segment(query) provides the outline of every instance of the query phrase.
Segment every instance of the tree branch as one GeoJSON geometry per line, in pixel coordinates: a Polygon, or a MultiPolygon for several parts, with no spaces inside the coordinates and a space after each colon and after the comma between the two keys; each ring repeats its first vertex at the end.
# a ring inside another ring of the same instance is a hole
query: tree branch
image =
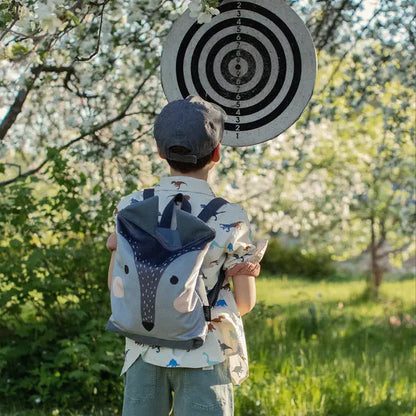
{"type": "Polygon", "coordinates": [[[4,30],[0,35],[0,42],[2,41],[7,34],[8,33],[10,32],[12,28],[16,23],[19,19],[19,13],[18,8],[19,10],[19,5],[17,2],[14,15],[13,20],[9,27],[5,29],[4,30]]]}
{"type": "Polygon", "coordinates": [[[361,40],[366,31],[370,28],[370,24],[374,19],[382,10],[380,7],[373,15],[368,22],[366,26],[362,29],[352,45],[342,56],[338,61],[337,65],[332,72],[322,89],[316,94],[322,94],[331,84],[333,79],[339,70],[342,64],[345,59],[351,52],[355,47],[357,44],[359,40],[361,40]]]}
{"type": "MultiPolygon", "coordinates": [[[[94,127],[88,131],[73,139],[67,143],[57,148],[58,152],[60,152],[68,148],[86,137],[91,135],[107,127],[116,122],[121,120],[127,116],[127,112],[130,107],[139,94],[146,83],[150,78],[153,74],[154,68],[146,77],[138,87],[136,91],[128,100],[126,104],[120,113],[116,116],[106,121],[99,125],[94,127]]],[[[51,159],[47,156],[38,166],[23,173],[20,173],[15,177],[2,182],[0,182],[0,187],[9,185],[9,184],[13,183],[22,178],[25,178],[34,174],[40,171],[51,159]]]]}
{"type": "Polygon", "coordinates": [[[15,121],[18,115],[22,110],[23,105],[28,95],[40,73],[39,67],[35,67],[31,69],[33,76],[26,82],[26,86],[20,90],[16,97],[14,102],[11,106],[8,112],[2,121],[0,125],[0,140],[3,140],[8,131],[15,121]]]}
{"type": "Polygon", "coordinates": [[[400,253],[407,249],[411,244],[409,241],[408,243],[406,243],[399,248],[385,251],[384,252],[377,255],[376,256],[377,259],[380,259],[386,256],[391,254],[395,254],[400,253]]]}
{"type": "MultiPolygon", "coordinates": [[[[340,18],[342,18],[342,13],[348,4],[350,0],[344,0],[340,7],[335,11],[337,12],[332,22],[326,31],[325,35],[321,38],[321,40],[318,44],[318,49],[320,50],[324,48],[329,41],[333,33],[338,25],[340,18]]],[[[355,7],[352,14],[350,18],[354,15],[360,6],[362,2],[362,0],[355,6],[355,7]]]]}
{"type": "Polygon", "coordinates": [[[257,198],[262,195],[264,195],[276,188],[273,186],[266,189],[255,193],[237,201],[236,204],[243,204],[243,203],[253,199],[257,198]]]}
{"type": "Polygon", "coordinates": [[[99,3],[100,7],[102,4],[102,8],[100,14],[100,21],[98,37],[95,49],[93,53],[90,56],[86,57],[78,57],[74,60],[79,61],[88,61],[98,54],[100,47],[103,20],[104,12],[105,7],[109,0],[107,0],[100,4],[99,3]]]}
{"type": "Polygon", "coordinates": [[[21,174],[21,166],[15,163],[9,163],[7,162],[3,164],[6,166],[10,166],[15,167],[17,168],[19,173],[18,176],[22,175],[21,174]]]}
{"type": "MultiPolygon", "coordinates": [[[[315,28],[313,33],[313,37],[314,39],[318,39],[319,36],[324,23],[326,18],[328,9],[330,8],[331,2],[325,2],[324,8],[322,12],[322,17],[321,19],[315,28]]],[[[308,19],[307,24],[308,25],[312,24],[311,23],[311,19],[308,19]]]]}
{"type": "MultiPolygon", "coordinates": [[[[336,27],[337,27],[339,19],[342,15],[342,12],[349,2],[349,0],[344,0],[343,2],[337,10],[336,8],[336,15],[333,20],[332,22],[326,31],[325,35],[323,36],[317,46],[317,47],[320,51],[328,42],[329,41],[332,34],[336,27]]],[[[332,2],[328,2],[329,4],[332,2]]]]}
{"type": "Polygon", "coordinates": [[[60,67],[43,65],[39,65],[31,68],[32,77],[27,81],[25,87],[20,90],[17,95],[15,99],[8,112],[2,121],[0,125],[0,140],[4,139],[8,131],[16,120],[21,111],[29,93],[33,87],[36,80],[42,72],[54,72],[58,73],[67,72],[73,72],[74,70],[72,66],[64,66],[60,67]]]}

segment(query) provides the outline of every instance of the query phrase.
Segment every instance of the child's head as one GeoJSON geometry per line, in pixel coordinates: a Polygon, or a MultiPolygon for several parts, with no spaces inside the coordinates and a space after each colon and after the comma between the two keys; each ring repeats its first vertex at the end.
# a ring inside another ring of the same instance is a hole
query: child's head
{"type": "Polygon", "coordinates": [[[162,110],[156,119],[154,127],[154,134],[160,155],[167,160],[171,168],[182,173],[188,173],[202,169],[212,161],[218,153],[218,147],[222,139],[226,114],[221,108],[198,97],[190,96],[185,99],[170,102],[162,110]]]}

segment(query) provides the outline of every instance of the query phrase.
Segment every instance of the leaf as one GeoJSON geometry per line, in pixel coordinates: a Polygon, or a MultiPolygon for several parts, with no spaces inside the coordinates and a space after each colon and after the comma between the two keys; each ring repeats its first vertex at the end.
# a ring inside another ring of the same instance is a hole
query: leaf
{"type": "Polygon", "coordinates": [[[22,245],[21,241],[17,239],[13,239],[9,241],[9,245],[13,248],[15,249],[19,249],[22,245]]]}
{"type": "Polygon", "coordinates": [[[65,15],[66,13],[67,18],[68,18],[74,22],[76,26],[80,24],[80,20],[76,14],[69,10],[66,10],[65,15]]]}
{"type": "Polygon", "coordinates": [[[18,43],[13,45],[11,51],[13,55],[13,58],[17,58],[16,59],[22,56],[28,52],[29,50],[27,47],[22,45],[18,43]]]}
{"type": "Polygon", "coordinates": [[[58,149],[54,147],[47,147],[47,156],[48,158],[53,160],[59,153],[58,149]]]}
{"type": "Polygon", "coordinates": [[[95,372],[105,371],[106,372],[111,372],[110,368],[107,366],[103,364],[99,363],[95,363],[89,367],[90,369],[91,370],[95,372]]]}
{"type": "Polygon", "coordinates": [[[88,377],[88,373],[84,371],[79,370],[75,370],[68,373],[68,378],[70,379],[74,379],[82,381],[84,379],[88,377]]]}

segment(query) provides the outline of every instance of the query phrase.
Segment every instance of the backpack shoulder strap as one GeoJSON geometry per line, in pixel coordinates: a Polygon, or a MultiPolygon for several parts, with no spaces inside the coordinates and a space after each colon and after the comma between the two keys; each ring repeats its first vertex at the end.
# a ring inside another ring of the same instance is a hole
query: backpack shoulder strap
{"type": "Polygon", "coordinates": [[[213,288],[209,291],[208,290],[207,295],[208,303],[211,308],[215,306],[217,302],[219,294],[220,291],[224,283],[226,275],[226,272],[222,267],[219,272],[218,278],[216,283],[213,288]]]}
{"type": "MultiPolygon", "coordinates": [[[[215,285],[207,294],[209,308],[206,308],[205,315],[207,320],[210,321],[210,308],[211,308],[214,307],[217,301],[219,293],[223,284],[225,280],[225,271],[221,267],[217,281],[215,285]]],[[[210,201],[204,208],[198,216],[198,218],[205,222],[207,222],[210,218],[216,214],[221,207],[229,203],[225,199],[217,197],[210,201]]]]}
{"type": "Polygon", "coordinates": [[[148,188],[143,190],[143,200],[150,198],[154,196],[154,188],[148,188]]]}
{"type": "Polygon", "coordinates": [[[221,198],[218,197],[211,200],[203,209],[198,216],[198,218],[205,222],[207,222],[211,217],[215,215],[220,208],[224,205],[229,203],[225,199],[221,198]]]}

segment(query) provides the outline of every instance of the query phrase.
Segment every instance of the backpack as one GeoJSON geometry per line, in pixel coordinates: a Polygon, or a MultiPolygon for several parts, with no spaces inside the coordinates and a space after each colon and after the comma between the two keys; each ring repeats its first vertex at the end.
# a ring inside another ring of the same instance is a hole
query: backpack
{"type": "Polygon", "coordinates": [[[117,250],[114,265],[111,292],[111,304],[112,314],[105,329],[117,332],[136,341],[146,344],[191,350],[200,347],[205,340],[207,332],[207,321],[210,321],[210,311],[216,302],[226,274],[222,269],[215,286],[207,293],[200,270],[205,254],[215,237],[215,230],[211,229],[206,223],[227,201],[221,198],[213,198],[197,217],[191,214],[191,205],[180,192],[171,200],[164,210],[159,221],[159,200],[152,189],[144,190],[143,201],[132,200],[129,205],[117,213],[117,250]],[[171,227],[173,219],[177,227],[171,227]]]}

